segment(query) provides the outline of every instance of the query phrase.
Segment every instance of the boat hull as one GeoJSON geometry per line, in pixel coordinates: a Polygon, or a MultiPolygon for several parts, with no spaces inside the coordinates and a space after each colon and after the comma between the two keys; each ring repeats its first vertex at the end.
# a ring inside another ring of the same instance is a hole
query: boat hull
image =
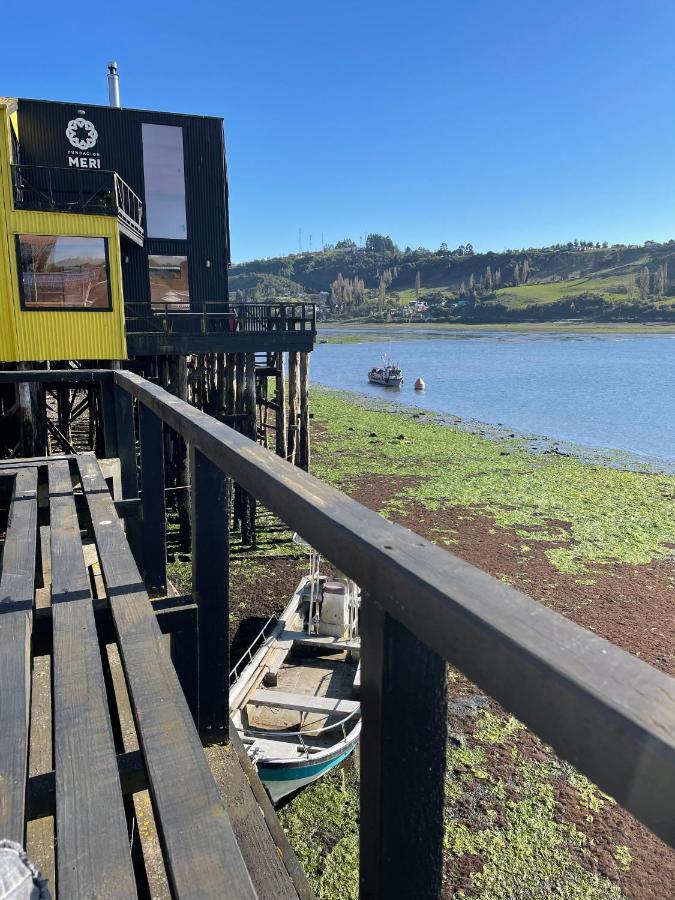
{"type": "Polygon", "coordinates": [[[383,386],[390,387],[400,387],[403,382],[403,377],[385,377],[385,378],[369,375],[369,382],[383,386]]]}
{"type": "Polygon", "coordinates": [[[326,759],[316,762],[311,759],[291,763],[285,762],[274,765],[263,760],[258,763],[258,776],[265,786],[274,804],[278,804],[283,798],[307,786],[320,778],[347,759],[353,751],[358,740],[354,740],[347,749],[343,749],[326,759]]]}

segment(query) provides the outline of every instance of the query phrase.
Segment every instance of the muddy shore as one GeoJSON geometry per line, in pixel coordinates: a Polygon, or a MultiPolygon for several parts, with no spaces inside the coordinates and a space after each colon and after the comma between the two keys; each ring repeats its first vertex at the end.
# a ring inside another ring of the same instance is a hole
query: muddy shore
{"type": "MultiPolygon", "coordinates": [[[[675,594],[675,476],[625,471],[554,454],[533,454],[517,440],[507,444],[438,423],[409,410],[398,413],[372,410],[355,398],[315,390],[313,398],[313,471],[365,504],[515,586],[551,608],[603,636],[669,674],[674,674],[675,594]]],[[[675,896],[675,853],[481,693],[458,672],[449,673],[449,735],[446,789],[446,897],[494,899],[509,897],[620,898],[663,900],[675,896]]],[[[280,812],[283,824],[320,898],[348,898],[357,896],[358,834],[358,771],[351,763],[300,794],[280,812]]],[[[257,554],[235,551],[232,582],[233,652],[242,647],[269,615],[280,611],[305,565],[281,524],[266,516],[257,554]]]]}

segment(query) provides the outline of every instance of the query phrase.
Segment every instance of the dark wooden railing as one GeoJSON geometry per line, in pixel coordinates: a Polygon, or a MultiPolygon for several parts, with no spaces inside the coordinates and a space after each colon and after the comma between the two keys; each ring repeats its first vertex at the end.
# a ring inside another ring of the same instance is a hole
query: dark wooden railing
{"type": "Polygon", "coordinates": [[[316,310],[314,304],[296,303],[245,304],[229,305],[221,300],[197,304],[171,304],[131,302],[125,303],[126,330],[128,334],[187,333],[216,334],[226,332],[316,332],[316,310]]]}
{"type": "MultiPolygon", "coordinates": [[[[142,378],[126,371],[95,373],[81,371],[68,378],[99,380],[110,442],[107,452],[120,456],[124,494],[132,502],[139,497],[134,402],[140,413],[140,503],[144,522],[154,524],[136,533],[136,550],[147,580],[162,580],[165,568],[163,471],[156,461],[163,426],[183,436],[191,450],[193,537],[193,595],[197,598],[199,622],[198,718],[202,727],[226,728],[228,717],[228,493],[231,479],[250,492],[362,588],[362,699],[360,857],[360,894],[362,898],[437,897],[441,889],[447,701],[445,665],[450,662],[670,845],[675,845],[675,680],[412,532],[394,524],[142,378]]],[[[0,382],[52,380],[59,372],[0,373],[0,382]]]]}

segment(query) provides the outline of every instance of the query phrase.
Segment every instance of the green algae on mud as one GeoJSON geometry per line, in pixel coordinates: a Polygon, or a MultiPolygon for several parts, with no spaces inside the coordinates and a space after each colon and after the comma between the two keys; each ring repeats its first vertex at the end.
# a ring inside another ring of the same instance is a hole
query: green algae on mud
{"type": "Polygon", "coordinates": [[[459,507],[492,517],[496,525],[516,531],[523,540],[551,542],[546,555],[557,571],[590,574],[594,566],[612,563],[643,564],[670,556],[675,545],[675,476],[624,470],[553,453],[531,453],[521,439],[493,439],[445,424],[413,410],[381,410],[353,395],[314,388],[312,400],[313,415],[322,433],[313,457],[313,473],[347,490],[362,477],[376,475],[416,478],[415,484],[407,484],[384,506],[383,513],[394,510],[404,515],[408,506],[418,502],[430,510],[459,507]]]}
{"type": "MultiPolygon", "coordinates": [[[[592,869],[593,843],[583,831],[560,817],[553,784],[566,782],[578,792],[578,810],[599,812],[608,799],[570,766],[557,760],[550,750],[537,741],[543,759],[530,760],[517,741],[523,726],[511,717],[479,708],[467,735],[448,743],[445,793],[444,849],[446,882],[460,881],[452,895],[460,899],[501,900],[506,897],[548,896],[565,900],[620,900],[624,895],[618,885],[592,869]],[[510,759],[506,770],[496,774],[489,757],[498,744],[510,759]],[[465,860],[479,862],[469,876],[457,877],[465,860]]],[[[350,762],[309,786],[280,812],[280,820],[320,900],[355,900],[358,896],[358,865],[359,779],[355,766],[350,762]]],[[[614,849],[617,873],[629,871],[633,860],[629,847],[618,844],[614,849]]]]}

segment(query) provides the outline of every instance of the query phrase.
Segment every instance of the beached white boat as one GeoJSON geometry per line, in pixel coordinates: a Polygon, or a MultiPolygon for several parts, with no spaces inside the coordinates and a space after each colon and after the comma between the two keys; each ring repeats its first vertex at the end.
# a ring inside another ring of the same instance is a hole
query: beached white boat
{"type": "Polygon", "coordinates": [[[271,619],[231,673],[230,710],[232,721],[274,803],[317,779],[343,761],[354,749],[361,731],[360,689],[360,640],[359,631],[360,589],[345,577],[328,578],[320,573],[320,557],[297,534],[294,540],[310,550],[310,572],[300,582],[289,603],[279,619],[271,619]]]}
{"type": "Polygon", "coordinates": [[[368,372],[368,378],[369,382],[378,384],[389,387],[400,387],[403,383],[403,375],[399,366],[392,362],[386,353],[382,358],[382,365],[374,367],[368,372]]]}

